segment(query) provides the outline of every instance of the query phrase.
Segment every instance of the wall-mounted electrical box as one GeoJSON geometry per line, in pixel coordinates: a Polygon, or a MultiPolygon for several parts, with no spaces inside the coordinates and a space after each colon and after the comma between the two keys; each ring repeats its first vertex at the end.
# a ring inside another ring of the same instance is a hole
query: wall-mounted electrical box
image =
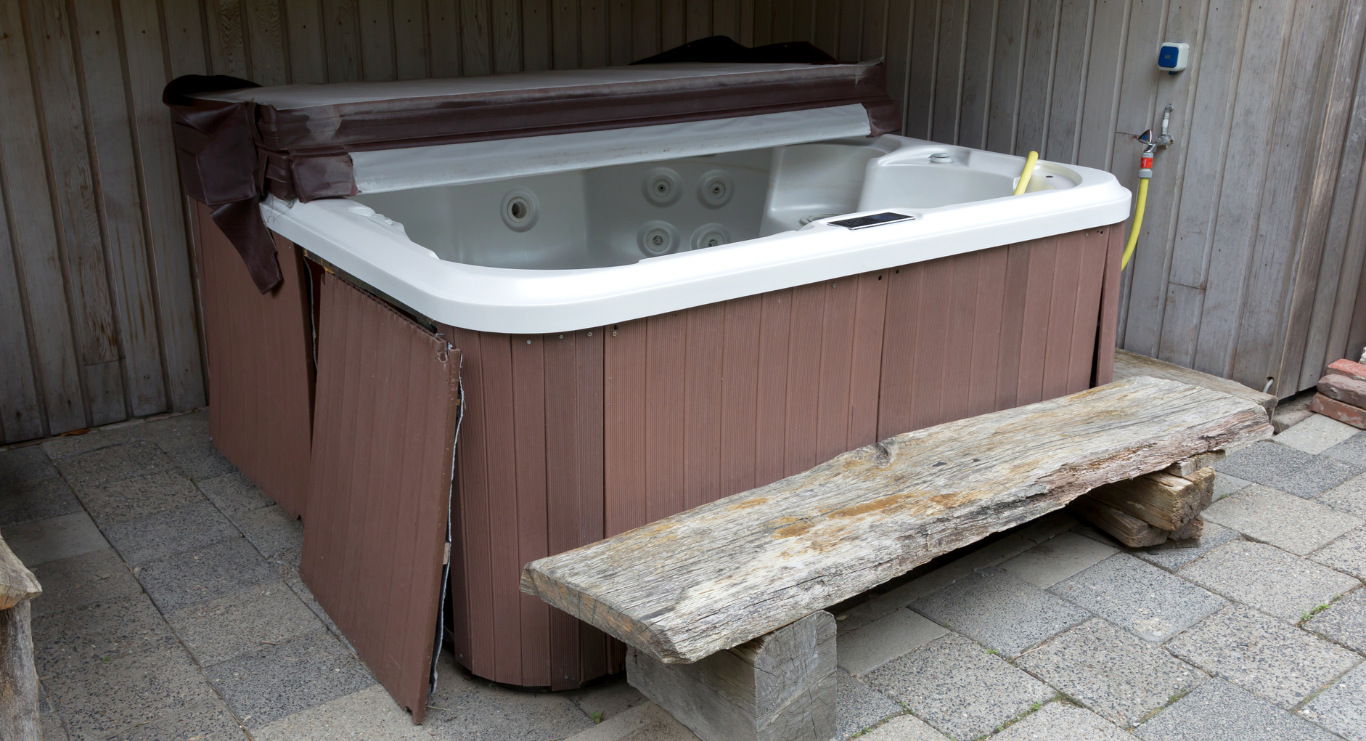
{"type": "Polygon", "coordinates": [[[1189,61],[1190,47],[1188,43],[1166,42],[1159,46],[1158,61],[1158,67],[1170,74],[1175,74],[1186,69],[1189,61]]]}

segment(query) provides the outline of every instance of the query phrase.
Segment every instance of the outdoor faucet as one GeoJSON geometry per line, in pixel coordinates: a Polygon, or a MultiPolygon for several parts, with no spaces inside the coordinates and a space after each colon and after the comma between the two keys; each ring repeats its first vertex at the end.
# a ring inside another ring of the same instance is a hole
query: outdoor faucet
{"type": "Polygon", "coordinates": [[[1173,105],[1169,103],[1165,107],[1161,125],[1161,132],[1155,143],[1157,147],[1165,148],[1170,146],[1174,143],[1174,139],[1169,133],[1170,118],[1173,110],[1173,105]]]}

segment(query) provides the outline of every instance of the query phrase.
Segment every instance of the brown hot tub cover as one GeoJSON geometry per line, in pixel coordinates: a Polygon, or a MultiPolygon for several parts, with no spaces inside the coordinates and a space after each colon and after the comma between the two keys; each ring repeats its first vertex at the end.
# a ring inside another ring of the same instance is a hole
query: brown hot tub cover
{"type": "Polygon", "coordinates": [[[281,281],[271,238],[256,203],[268,193],[287,199],[308,200],[357,194],[350,152],[357,152],[634,127],[807,110],[860,104],[867,110],[870,136],[899,130],[899,107],[886,93],[885,70],[881,63],[811,63],[820,53],[805,45],[779,45],[750,50],[728,41],[708,39],[668,52],[637,66],[463,78],[262,87],[232,77],[185,76],[170,82],[163,96],[173,115],[174,134],[184,187],[190,196],[210,207],[213,218],[242,255],[259,290],[266,293],[281,281]],[[674,61],[681,59],[723,60],[715,63],[674,61]]]}

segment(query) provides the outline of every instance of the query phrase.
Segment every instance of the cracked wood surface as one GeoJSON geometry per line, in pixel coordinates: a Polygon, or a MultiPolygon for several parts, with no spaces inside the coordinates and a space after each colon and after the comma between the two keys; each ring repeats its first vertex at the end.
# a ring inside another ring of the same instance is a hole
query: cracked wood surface
{"type": "Polygon", "coordinates": [[[1238,442],[1268,438],[1272,429],[1264,408],[1243,399],[1163,379],[1136,377],[1065,397],[902,434],[841,455],[806,472],[675,515],[597,543],[526,565],[521,589],[668,663],[689,663],[757,637],[895,577],[939,555],[1040,516],[1101,485],[1131,478],[1238,442]]]}

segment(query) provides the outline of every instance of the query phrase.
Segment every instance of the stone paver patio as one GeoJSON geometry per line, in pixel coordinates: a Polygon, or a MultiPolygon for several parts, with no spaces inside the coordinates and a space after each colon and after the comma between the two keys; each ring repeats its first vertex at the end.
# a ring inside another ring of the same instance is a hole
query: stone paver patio
{"type": "MultiPolygon", "coordinates": [[[[839,738],[899,741],[990,738],[1104,741],[1366,739],[1366,433],[1315,415],[1268,441],[1237,451],[1220,463],[1216,497],[1199,547],[1130,551],[1061,512],[948,556],[836,609],[840,628],[839,738]]],[[[46,590],[33,604],[33,630],[43,698],[44,733],[47,740],[432,739],[623,741],[685,741],[693,736],[616,676],[579,691],[554,693],[513,690],[471,677],[446,652],[424,726],[413,726],[340,637],[297,574],[303,531],[213,449],[202,412],[126,424],[0,451],[0,531],[46,590]]]]}

